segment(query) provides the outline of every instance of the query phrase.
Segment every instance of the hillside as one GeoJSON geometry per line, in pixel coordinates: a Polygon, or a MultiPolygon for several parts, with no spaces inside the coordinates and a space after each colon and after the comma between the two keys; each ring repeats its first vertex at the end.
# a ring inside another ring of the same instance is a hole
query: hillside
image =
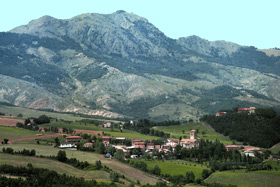
{"type": "Polygon", "coordinates": [[[206,113],[214,113],[223,108],[231,109],[236,106],[245,107],[269,107],[280,108],[280,74],[280,56],[271,56],[253,47],[248,47],[224,41],[208,41],[197,36],[183,37],[175,40],[168,37],[144,18],[124,11],[118,11],[111,14],[84,14],[64,20],[47,16],[31,21],[26,25],[20,26],[6,33],[0,33],[0,101],[23,107],[38,109],[49,109],[62,112],[74,112],[112,118],[150,118],[154,120],[182,120],[197,119],[206,113]]]}

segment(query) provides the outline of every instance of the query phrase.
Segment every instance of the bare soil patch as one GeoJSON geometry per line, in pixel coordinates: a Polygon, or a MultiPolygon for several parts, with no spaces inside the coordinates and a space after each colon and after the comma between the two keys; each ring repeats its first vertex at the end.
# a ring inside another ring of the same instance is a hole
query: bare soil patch
{"type": "MultiPolygon", "coordinates": [[[[0,126],[16,126],[16,123],[20,122],[18,123],[24,123],[24,120],[15,119],[11,119],[7,117],[1,117],[0,120],[0,126]]],[[[9,117],[11,117],[10,115],[9,117]]]]}

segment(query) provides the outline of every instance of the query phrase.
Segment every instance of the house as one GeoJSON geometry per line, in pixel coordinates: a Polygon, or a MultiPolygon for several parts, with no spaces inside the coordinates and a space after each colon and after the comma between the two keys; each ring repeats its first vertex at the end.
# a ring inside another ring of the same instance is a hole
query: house
{"type": "Polygon", "coordinates": [[[106,145],[104,146],[109,146],[111,137],[107,136],[105,136],[101,137],[102,144],[103,143],[106,145]]]}
{"type": "Polygon", "coordinates": [[[138,158],[138,155],[131,155],[131,158],[138,158]]]}
{"type": "Polygon", "coordinates": [[[103,124],[103,127],[106,128],[110,128],[112,126],[111,122],[107,122],[103,124]]]}
{"type": "Polygon", "coordinates": [[[145,144],[142,140],[141,142],[134,142],[134,147],[136,148],[140,148],[142,152],[143,151],[147,148],[146,147],[145,144]]]}
{"type": "Polygon", "coordinates": [[[65,143],[60,143],[60,146],[58,148],[64,149],[67,148],[76,148],[78,147],[74,144],[76,143],[67,142],[63,142],[65,143]]]}
{"type": "Polygon", "coordinates": [[[70,136],[66,137],[66,142],[77,143],[81,141],[82,139],[82,137],[80,136],[70,136]]]}
{"type": "Polygon", "coordinates": [[[137,139],[133,139],[132,141],[132,145],[138,144],[138,142],[143,142],[143,140],[137,139]]]}
{"type": "Polygon", "coordinates": [[[159,150],[161,147],[161,145],[155,145],[155,149],[159,150]]]}
{"type": "Polygon", "coordinates": [[[255,157],[255,151],[253,150],[246,150],[248,151],[244,151],[244,155],[246,156],[255,157]]]}
{"type": "Polygon", "coordinates": [[[154,143],[147,143],[147,145],[146,149],[149,150],[153,150],[155,148],[154,143]]]}
{"type": "Polygon", "coordinates": [[[255,107],[252,107],[248,108],[240,108],[238,109],[238,113],[244,112],[248,112],[248,114],[256,113],[255,112],[256,107],[255,109],[255,107]]]}
{"type": "Polygon", "coordinates": [[[178,145],[178,142],[180,141],[176,140],[168,139],[168,143],[167,141],[166,145],[169,145],[173,147],[174,146],[178,145]]]}
{"type": "Polygon", "coordinates": [[[235,150],[238,150],[242,147],[239,145],[226,145],[225,147],[227,151],[233,150],[231,151],[235,150]]]}
{"type": "Polygon", "coordinates": [[[191,130],[190,133],[190,139],[182,139],[180,142],[180,144],[181,146],[186,148],[189,149],[193,147],[199,146],[199,139],[196,138],[196,130],[191,130]]]}
{"type": "Polygon", "coordinates": [[[93,147],[93,143],[87,142],[89,143],[86,143],[82,146],[88,148],[92,148],[93,147]]]}
{"type": "Polygon", "coordinates": [[[216,112],[216,117],[220,117],[219,116],[227,114],[227,112],[218,112],[217,114],[216,112]]]}

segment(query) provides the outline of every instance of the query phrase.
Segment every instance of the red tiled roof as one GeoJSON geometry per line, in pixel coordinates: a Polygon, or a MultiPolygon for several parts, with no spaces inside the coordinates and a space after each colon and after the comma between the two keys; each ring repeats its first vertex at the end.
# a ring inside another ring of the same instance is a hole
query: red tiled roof
{"type": "Polygon", "coordinates": [[[147,145],[154,145],[154,143],[147,143],[147,145]]]}
{"type": "Polygon", "coordinates": [[[74,139],[82,139],[82,137],[80,136],[70,136],[66,137],[67,140],[69,138],[74,139]]]}
{"type": "Polygon", "coordinates": [[[143,145],[135,145],[135,148],[145,148],[147,146],[143,145]]]}
{"type": "Polygon", "coordinates": [[[105,136],[101,137],[101,139],[108,139],[112,138],[108,136],[105,136]]]}

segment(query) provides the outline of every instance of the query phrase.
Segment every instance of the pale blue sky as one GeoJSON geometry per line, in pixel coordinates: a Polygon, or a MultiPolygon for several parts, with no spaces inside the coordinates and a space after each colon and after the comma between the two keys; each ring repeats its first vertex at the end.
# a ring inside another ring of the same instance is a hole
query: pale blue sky
{"type": "Polygon", "coordinates": [[[261,49],[266,48],[280,47],[280,25],[279,20],[280,0],[172,0],[80,0],[76,1],[72,0],[1,0],[0,6],[0,31],[7,31],[17,26],[26,24],[30,21],[45,15],[49,15],[56,18],[65,19],[84,13],[103,13],[105,14],[112,13],[118,10],[124,10],[130,13],[133,13],[146,18],[169,37],[176,39],[182,37],[193,35],[197,35],[210,41],[219,40],[224,40],[229,41],[243,45],[254,46],[261,49]]]}

